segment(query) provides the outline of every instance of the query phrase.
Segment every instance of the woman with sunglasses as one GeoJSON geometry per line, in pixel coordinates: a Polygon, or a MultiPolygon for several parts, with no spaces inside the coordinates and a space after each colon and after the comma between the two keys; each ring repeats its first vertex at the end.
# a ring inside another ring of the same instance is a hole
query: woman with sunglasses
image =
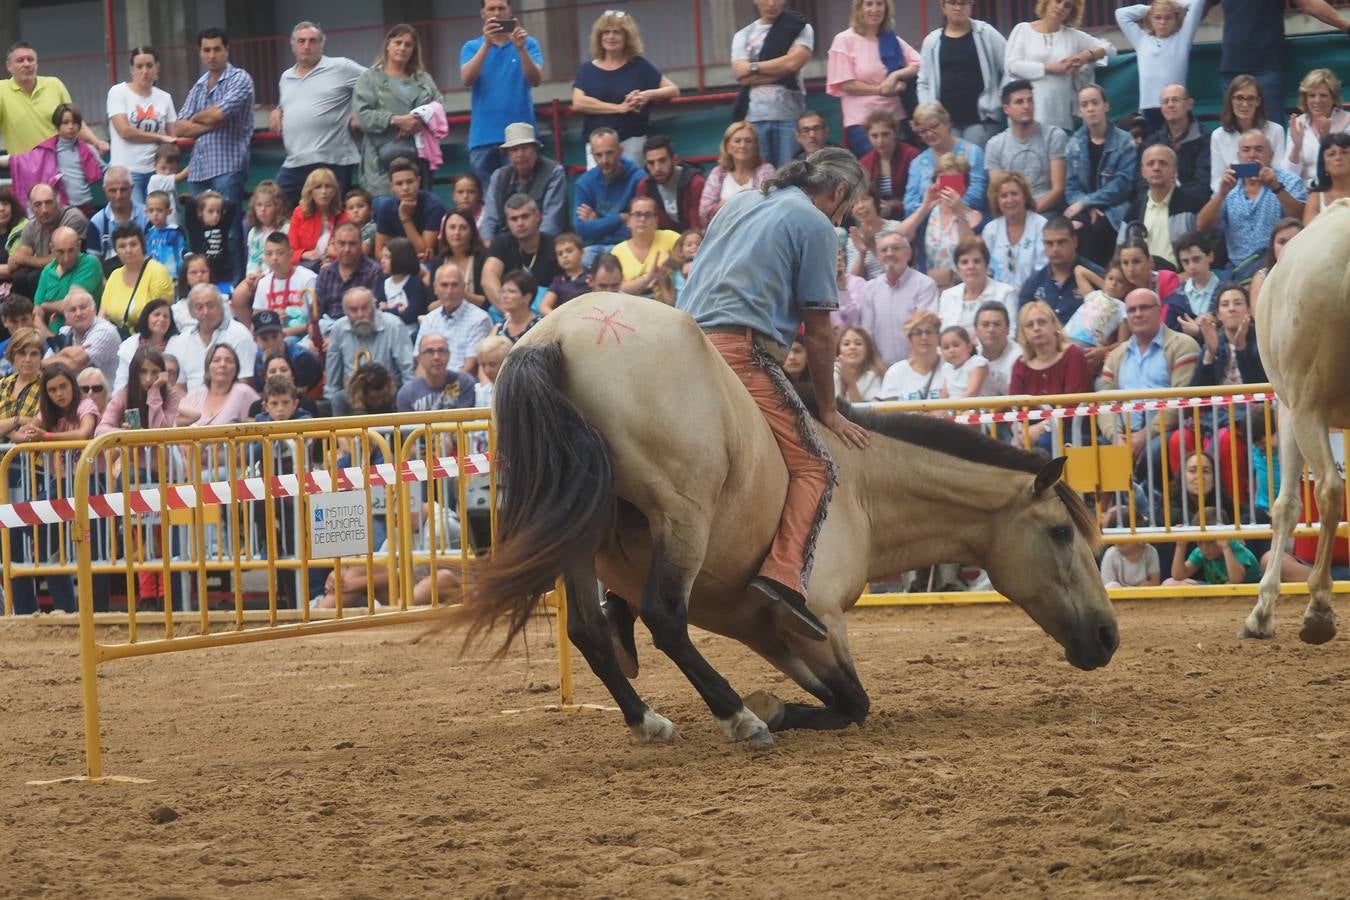
{"type": "Polygon", "coordinates": [[[77,377],[80,393],[93,401],[101,417],[108,404],[111,392],[109,383],[101,370],[93,365],[82,370],[77,377]]]}
{"type": "Polygon", "coordinates": [[[1210,143],[1211,173],[1211,190],[1217,194],[1224,174],[1230,166],[1238,162],[1238,148],[1242,134],[1249,130],[1262,130],[1269,142],[1275,167],[1286,166],[1286,135],[1284,127],[1268,118],[1266,100],[1259,83],[1252,75],[1237,75],[1228,86],[1220,115],[1221,127],[1212,132],[1210,143]]]}

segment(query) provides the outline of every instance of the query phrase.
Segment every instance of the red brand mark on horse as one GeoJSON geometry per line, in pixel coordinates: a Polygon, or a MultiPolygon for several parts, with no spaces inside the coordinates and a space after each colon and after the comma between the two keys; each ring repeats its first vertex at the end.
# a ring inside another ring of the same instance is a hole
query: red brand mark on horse
{"type": "Polygon", "coordinates": [[[600,322],[601,326],[596,339],[596,344],[602,344],[607,334],[612,333],[616,340],[616,344],[621,345],[622,341],[619,329],[623,329],[629,332],[635,332],[636,328],[620,321],[621,310],[616,310],[607,313],[597,307],[593,307],[596,316],[584,316],[583,320],[600,322]]]}

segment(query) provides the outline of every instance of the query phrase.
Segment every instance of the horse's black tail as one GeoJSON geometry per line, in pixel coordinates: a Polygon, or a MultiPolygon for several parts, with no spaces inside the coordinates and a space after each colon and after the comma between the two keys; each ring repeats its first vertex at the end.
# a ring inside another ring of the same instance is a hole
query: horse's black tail
{"type": "Polygon", "coordinates": [[[517,346],[508,356],[493,389],[497,439],[497,463],[504,488],[492,554],[474,565],[470,601],[455,618],[470,625],[466,640],[504,620],[508,630],[503,652],[528,622],[542,595],[549,591],[572,559],[594,555],[612,521],[615,507],[613,468],[607,443],[561,390],[564,362],[561,346],[555,343],[517,346]]]}

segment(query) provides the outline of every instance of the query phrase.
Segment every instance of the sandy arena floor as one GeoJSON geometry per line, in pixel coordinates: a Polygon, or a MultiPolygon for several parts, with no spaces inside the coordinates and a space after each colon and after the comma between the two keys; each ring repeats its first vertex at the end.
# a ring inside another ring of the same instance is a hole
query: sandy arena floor
{"type": "MultiPolygon", "coordinates": [[[[1317,649],[1296,642],[1301,601],[1283,602],[1276,643],[1240,645],[1233,637],[1247,601],[1120,603],[1123,646],[1111,666],[1095,674],[1071,670],[1050,640],[1012,607],[859,610],[848,621],[874,714],[865,726],[834,734],[788,733],[768,752],[728,746],[685,680],[640,637],[645,697],[679,726],[685,741],[669,747],[635,747],[616,713],[500,715],[500,710],[550,702],[558,678],[544,628],[533,630],[531,658],[518,651],[494,669],[455,656],[456,642],[409,643],[417,626],[117,662],[103,668],[104,745],[108,772],[157,779],[152,785],[24,785],[82,771],[76,629],[13,623],[0,626],[0,896],[291,897],[822,897],[899,896],[1347,897],[1350,889],[1350,648],[1345,637],[1317,649]]],[[[763,687],[797,699],[801,693],[738,645],[700,634],[698,644],[744,694],[763,687]]],[[[609,702],[600,685],[577,659],[578,700],[609,702]]]]}

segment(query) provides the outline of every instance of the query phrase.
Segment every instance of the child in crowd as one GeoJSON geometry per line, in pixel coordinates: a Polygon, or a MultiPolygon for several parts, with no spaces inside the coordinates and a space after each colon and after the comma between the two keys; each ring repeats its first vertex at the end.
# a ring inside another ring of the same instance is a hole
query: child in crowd
{"type": "Polygon", "coordinates": [[[1093,283],[1085,277],[1091,272],[1082,266],[1075,267],[1075,277],[1084,299],[1078,310],[1074,312],[1064,329],[1065,336],[1084,351],[1100,347],[1109,348],[1128,337],[1124,298],[1132,288],[1125,275],[1118,260],[1113,260],[1103,274],[1101,288],[1093,289],[1093,283]]]}
{"type": "MultiPolygon", "coordinates": [[[[294,383],[283,375],[267,378],[262,397],[263,410],[256,415],[256,422],[280,422],[312,418],[310,413],[300,405],[300,394],[294,383]]],[[[295,498],[280,498],[272,501],[277,553],[283,557],[294,557],[296,550],[295,544],[297,505],[295,498]]],[[[270,444],[272,459],[267,463],[272,475],[292,474],[296,471],[294,441],[278,440],[270,444]]],[[[292,607],[299,596],[296,589],[297,572],[280,571],[276,580],[279,605],[283,598],[292,607]]],[[[262,442],[257,442],[249,446],[248,463],[261,475],[264,469],[262,458],[262,442]]],[[[266,508],[261,502],[253,505],[254,520],[263,534],[268,530],[266,508]]]]}
{"type": "Polygon", "coordinates": [[[179,395],[171,390],[162,353],[149,345],[138,349],[130,362],[127,386],[112,395],[96,429],[98,435],[124,429],[171,428],[177,424],[179,395]]]}
{"type": "Polygon", "coordinates": [[[1186,277],[1182,288],[1193,316],[1211,314],[1215,311],[1217,289],[1222,281],[1219,273],[1213,271],[1214,252],[1209,237],[1199,232],[1192,231],[1185,234],[1174,244],[1174,251],[1186,277]]]}
{"type": "Polygon", "coordinates": [[[80,140],[79,135],[84,122],[80,110],[71,103],[62,103],[55,108],[51,120],[57,128],[55,151],[57,174],[55,181],[59,192],[65,196],[67,205],[79,208],[89,215],[93,213],[93,197],[91,186],[101,178],[103,167],[94,150],[80,140]]]}
{"type": "Polygon", "coordinates": [[[330,257],[330,240],[337,225],[348,220],[338,195],[338,182],[329,168],[318,168],[309,173],[301,190],[300,201],[292,212],[290,234],[294,262],[317,271],[330,257]]]}
{"type": "Polygon", "coordinates": [[[276,182],[269,179],[261,182],[255,187],[247,207],[247,219],[250,227],[246,237],[245,277],[253,279],[254,284],[267,270],[263,255],[266,238],[275,231],[288,232],[290,227],[290,217],[286,205],[285,196],[276,182]]]}
{"type": "Polygon", "coordinates": [[[554,239],[557,264],[564,274],[554,277],[541,303],[540,309],[543,314],[547,314],[560,306],[581,295],[591,291],[591,279],[583,266],[584,248],[582,239],[574,232],[563,232],[554,239]]]}
{"type": "Polygon", "coordinates": [[[1120,7],[1114,14],[1123,34],[1136,51],[1139,92],[1139,108],[1145,120],[1145,131],[1150,134],[1162,128],[1164,123],[1160,107],[1162,89],[1170,84],[1186,85],[1190,48],[1209,4],[1202,0],[1153,0],[1149,3],[1120,7]]]}
{"type": "Polygon", "coordinates": [[[657,297],[669,305],[675,305],[682,293],[689,273],[702,242],[703,234],[697,230],[691,229],[683,233],[673,247],[668,257],[663,263],[659,279],[656,286],[657,297]]]}
{"type": "Polygon", "coordinates": [[[189,331],[196,323],[187,298],[192,288],[199,284],[211,282],[209,264],[202,254],[189,252],[182,261],[181,272],[177,286],[178,296],[172,307],[174,322],[180,332],[189,331]]]}
{"type": "Polygon", "coordinates": [[[495,380],[506,357],[512,346],[512,342],[507,338],[496,335],[490,335],[478,343],[475,350],[478,366],[478,383],[475,387],[475,407],[490,407],[495,380]]]}
{"type": "Polygon", "coordinates": [[[1281,475],[1278,449],[1279,439],[1278,429],[1273,411],[1268,429],[1264,412],[1259,406],[1253,409],[1249,430],[1251,439],[1251,458],[1253,473],[1254,504],[1257,521],[1265,525],[1271,522],[1271,506],[1280,493],[1281,475]]]}
{"type": "MultiPolygon", "coordinates": [[[[1187,554],[1187,541],[1179,541],[1171,566],[1172,576],[1163,583],[1168,586],[1202,584],[1238,584],[1259,582],[1262,573],[1257,559],[1241,540],[1234,539],[1226,541],[1202,540],[1187,554]]],[[[1219,511],[1211,506],[1204,511],[1204,521],[1210,528],[1220,523],[1219,511]]],[[[1199,525],[1200,518],[1197,514],[1192,520],[1191,525],[1199,525]]]]}
{"type": "MultiPolygon", "coordinates": [[[[481,234],[482,228],[482,223],[486,210],[486,206],[483,200],[483,186],[477,175],[472,173],[464,173],[454,177],[452,187],[452,197],[455,207],[469,210],[475,226],[481,234]]],[[[484,237],[489,243],[493,236],[489,235],[484,237]]]]}
{"type": "Polygon", "coordinates": [[[187,237],[181,229],[171,221],[172,198],[163,191],[152,191],[146,196],[145,211],[148,225],[145,235],[146,252],[149,257],[160,262],[175,281],[179,278],[184,257],[189,253],[187,237]]]}
{"type": "Polygon", "coordinates": [[[988,373],[988,363],[976,350],[974,343],[966,329],[958,324],[942,330],[939,337],[939,347],[943,360],[940,371],[940,378],[947,384],[943,395],[954,400],[981,396],[983,385],[988,373]]]}
{"type": "Polygon", "coordinates": [[[177,184],[187,179],[188,169],[179,170],[181,153],[177,144],[165,142],[157,145],[154,155],[154,171],[148,180],[146,188],[147,196],[152,192],[159,191],[167,194],[170,199],[170,212],[176,221],[178,212],[176,197],[177,184]]]}
{"type": "Polygon", "coordinates": [[[361,227],[361,237],[364,253],[368,256],[373,256],[376,228],[373,218],[373,198],[369,191],[360,187],[349,189],[344,198],[344,209],[347,220],[361,227]]]}
{"type": "MultiPolygon", "coordinates": [[[[299,391],[294,382],[284,376],[275,375],[267,378],[262,391],[262,411],[257,414],[256,422],[277,422],[311,418],[310,413],[301,406],[299,391]]],[[[252,452],[257,452],[256,446],[252,452]]]]}
{"type": "Polygon", "coordinates": [[[374,295],[377,309],[397,315],[409,329],[410,336],[416,330],[420,317],[426,313],[430,298],[428,289],[420,276],[421,268],[416,251],[408,238],[391,238],[385,243],[379,260],[384,277],[375,284],[374,295]]]}
{"type": "Polygon", "coordinates": [[[238,248],[234,246],[236,208],[213,189],[197,194],[194,203],[185,206],[186,224],[191,251],[204,255],[210,269],[211,281],[227,296],[231,294],[237,282],[236,263],[238,248]]]}
{"type": "MultiPolygon", "coordinates": [[[[956,284],[955,251],[963,236],[979,224],[980,214],[965,207],[961,200],[962,190],[954,190],[955,202],[946,199],[952,196],[944,190],[924,219],[921,208],[903,223],[900,230],[911,241],[916,237],[920,220],[926,221],[923,239],[927,273],[943,290],[956,284]]],[[[934,189],[943,176],[961,176],[963,188],[969,177],[970,166],[964,154],[946,153],[938,157],[934,171],[934,189]]]]}
{"type": "Polygon", "coordinates": [[[267,239],[263,253],[269,272],[259,279],[250,299],[245,296],[247,282],[241,283],[235,291],[232,299],[236,320],[249,323],[254,311],[268,310],[277,313],[287,338],[296,341],[307,332],[310,320],[310,312],[314,304],[317,276],[312,270],[294,265],[293,249],[286,233],[274,230],[267,239]]]}
{"type": "Polygon", "coordinates": [[[830,314],[832,326],[837,329],[857,324],[860,317],[864,289],[866,285],[866,279],[847,271],[846,252],[841,243],[836,258],[836,283],[838,290],[838,308],[830,314]]]}
{"type": "Polygon", "coordinates": [[[29,298],[18,294],[10,294],[0,305],[0,321],[8,335],[0,343],[0,376],[14,374],[14,368],[6,353],[11,336],[22,329],[31,328],[38,330],[46,342],[43,353],[44,357],[52,353],[52,336],[48,330],[37,323],[34,304],[29,298]]]}
{"type": "Polygon", "coordinates": [[[1106,588],[1156,586],[1162,581],[1159,558],[1156,548],[1146,543],[1123,543],[1108,547],[1102,558],[1100,567],[1103,584],[1106,588]]]}

